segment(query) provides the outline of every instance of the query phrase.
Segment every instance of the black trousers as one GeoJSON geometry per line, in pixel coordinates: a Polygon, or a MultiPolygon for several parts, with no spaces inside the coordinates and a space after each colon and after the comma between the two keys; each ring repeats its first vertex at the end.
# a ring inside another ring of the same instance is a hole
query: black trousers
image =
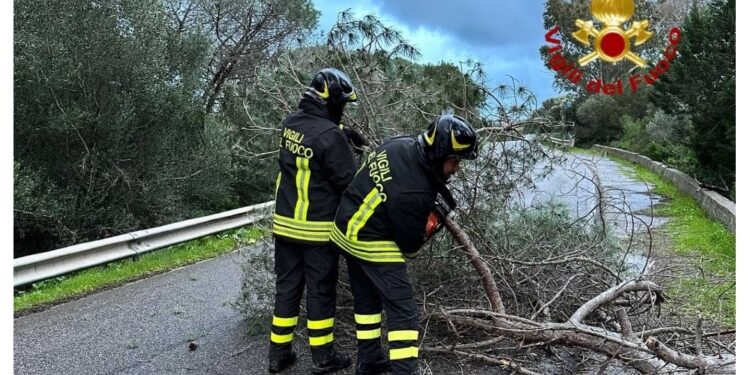
{"type": "Polygon", "coordinates": [[[412,286],[409,280],[405,263],[385,263],[377,264],[364,261],[340,250],[346,259],[352,292],[354,299],[354,309],[358,343],[357,362],[372,363],[383,359],[384,355],[381,348],[381,313],[384,308],[387,314],[389,357],[393,374],[414,374],[417,369],[418,345],[418,315],[412,286]]]}
{"type": "Polygon", "coordinates": [[[304,244],[292,242],[276,237],[275,242],[275,260],[276,288],[274,312],[271,331],[271,341],[269,355],[273,356],[291,350],[294,332],[298,319],[301,299],[305,286],[307,286],[307,323],[310,347],[312,352],[329,350],[333,344],[333,332],[336,298],[336,286],[338,274],[338,265],[339,253],[329,244],[304,244]]]}

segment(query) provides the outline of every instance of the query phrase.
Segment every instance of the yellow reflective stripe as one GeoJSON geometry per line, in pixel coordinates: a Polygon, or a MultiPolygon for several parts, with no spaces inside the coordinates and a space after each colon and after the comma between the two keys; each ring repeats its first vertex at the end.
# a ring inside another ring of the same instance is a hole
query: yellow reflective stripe
{"type": "MultiPolygon", "coordinates": [[[[398,245],[396,247],[394,242],[395,250],[391,247],[387,248],[367,248],[363,249],[359,246],[355,247],[354,242],[349,239],[345,238],[335,225],[331,231],[331,240],[338,245],[341,249],[354,256],[361,259],[372,262],[389,263],[404,263],[404,257],[398,249],[398,245]]],[[[356,244],[361,245],[362,241],[357,241],[356,244]]]]}
{"type": "Polygon", "coordinates": [[[309,159],[302,157],[297,157],[296,159],[297,175],[296,173],[297,201],[295,207],[295,214],[294,218],[300,220],[306,220],[309,203],[309,186],[310,178],[309,159]]]}
{"type": "Polygon", "coordinates": [[[319,346],[327,344],[333,342],[333,333],[327,335],[318,337],[309,337],[309,342],[311,346],[319,346]]]}
{"type": "Polygon", "coordinates": [[[275,188],[275,196],[277,197],[282,175],[280,171],[277,176],[275,188]]]}
{"type": "Polygon", "coordinates": [[[345,237],[345,235],[340,231],[336,225],[331,226],[331,235],[334,236],[339,237],[355,248],[362,251],[369,252],[398,252],[400,255],[400,250],[397,244],[393,241],[370,241],[354,240],[345,237]]]}
{"type": "Polygon", "coordinates": [[[388,334],[388,341],[396,341],[417,340],[418,338],[418,331],[414,330],[399,330],[397,331],[390,331],[388,334]]]}
{"type": "Polygon", "coordinates": [[[373,188],[364,199],[362,204],[349,221],[347,228],[346,237],[356,241],[358,232],[366,223],[372,215],[377,207],[382,201],[382,199],[377,188],[373,188]]]}
{"type": "Polygon", "coordinates": [[[367,253],[363,253],[356,250],[352,249],[346,247],[340,243],[337,243],[343,250],[355,257],[363,260],[372,262],[377,263],[401,263],[405,262],[404,257],[397,254],[383,254],[371,255],[367,253]]]}
{"type": "Polygon", "coordinates": [[[436,123],[436,125],[433,129],[432,134],[431,136],[427,134],[427,132],[426,131],[425,139],[428,144],[428,145],[432,145],[434,141],[436,133],[437,125],[436,123]]]}
{"type": "Polygon", "coordinates": [[[357,330],[356,333],[357,339],[360,340],[373,339],[380,338],[381,334],[381,329],[379,328],[375,328],[377,329],[367,330],[357,330]]]}
{"type": "Polygon", "coordinates": [[[418,358],[418,348],[414,346],[411,347],[395,349],[390,349],[389,354],[390,360],[396,360],[408,358],[418,358]]]}
{"type": "Polygon", "coordinates": [[[329,91],[327,83],[327,81],[324,81],[324,90],[322,93],[314,89],[315,92],[318,93],[321,98],[325,99],[329,97],[329,91]]]}
{"type": "Polygon", "coordinates": [[[298,319],[298,317],[283,318],[281,317],[273,316],[272,324],[275,326],[280,327],[292,327],[296,326],[298,319]]]}
{"type": "Polygon", "coordinates": [[[305,230],[329,232],[333,223],[333,221],[304,221],[286,217],[275,213],[273,217],[273,221],[278,224],[297,229],[305,230]]]}
{"type": "Polygon", "coordinates": [[[326,243],[330,241],[328,233],[322,232],[314,232],[302,231],[290,228],[287,228],[282,226],[274,225],[273,229],[273,233],[286,237],[313,242],[317,242],[326,243]]]}
{"type": "Polygon", "coordinates": [[[376,313],[378,314],[355,314],[355,322],[358,324],[371,324],[380,323],[382,318],[381,317],[381,313],[376,313]]]}
{"type": "Polygon", "coordinates": [[[318,320],[308,320],[307,325],[308,329],[322,329],[329,328],[333,327],[334,323],[334,318],[328,318],[330,319],[318,320]]]}
{"type": "Polygon", "coordinates": [[[378,252],[394,252],[401,253],[395,242],[391,241],[363,241],[359,240],[355,241],[349,238],[346,238],[344,234],[340,231],[336,225],[333,225],[330,234],[331,238],[335,240],[339,240],[348,246],[360,251],[373,253],[378,252]]]}
{"type": "Polygon", "coordinates": [[[471,144],[462,144],[457,141],[453,130],[451,130],[451,137],[452,145],[453,149],[457,151],[465,149],[471,146],[471,144]]]}
{"type": "Polygon", "coordinates": [[[271,335],[271,341],[274,343],[280,344],[287,343],[293,341],[293,333],[292,333],[285,335],[279,335],[272,332],[271,335]]]}
{"type": "Polygon", "coordinates": [[[395,242],[389,241],[374,241],[370,242],[360,241],[354,241],[344,237],[343,233],[334,225],[331,231],[331,240],[339,246],[343,250],[358,258],[373,262],[404,262],[404,258],[395,242]]]}
{"type": "Polygon", "coordinates": [[[308,241],[325,243],[329,242],[329,233],[333,223],[329,221],[308,221],[289,218],[278,214],[274,214],[273,223],[273,233],[283,236],[308,241]]]}
{"type": "Polygon", "coordinates": [[[356,232],[354,228],[358,226],[363,220],[369,210],[369,208],[374,202],[378,196],[378,192],[377,188],[373,188],[365,197],[362,203],[358,209],[353,215],[350,219],[347,226],[346,237],[351,238],[355,240],[357,239],[356,232]]]}

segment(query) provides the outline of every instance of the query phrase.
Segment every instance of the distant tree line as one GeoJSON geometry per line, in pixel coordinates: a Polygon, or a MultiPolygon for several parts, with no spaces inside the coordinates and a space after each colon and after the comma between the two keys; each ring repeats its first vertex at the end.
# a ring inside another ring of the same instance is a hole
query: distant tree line
{"type": "MultiPolygon", "coordinates": [[[[637,51],[652,62],[648,69],[659,61],[670,27],[678,26],[682,33],[678,56],[672,63],[666,75],[660,77],[655,85],[640,85],[636,94],[627,89],[623,95],[590,94],[559,77],[554,80],[558,90],[568,94],[546,100],[540,110],[551,116],[576,122],[576,143],[584,147],[596,143],[609,144],[643,154],[689,173],[727,196],[734,198],[735,180],[736,69],[735,34],[736,17],[734,0],[719,0],[684,2],[680,0],[652,1],[638,0],[636,4],[637,13],[634,19],[650,19],[656,35],[637,51]]],[[[571,1],[547,0],[544,25],[549,28],[560,25],[568,56],[578,56],[580,47],[570,36],[575,29],[575,18],[590,19],[588,1],[578,0],[571,1]]],[[[605,82],[628,77],[631,64],[627,61],[613,65],[597,62],[589,65],[605,82]]]]}

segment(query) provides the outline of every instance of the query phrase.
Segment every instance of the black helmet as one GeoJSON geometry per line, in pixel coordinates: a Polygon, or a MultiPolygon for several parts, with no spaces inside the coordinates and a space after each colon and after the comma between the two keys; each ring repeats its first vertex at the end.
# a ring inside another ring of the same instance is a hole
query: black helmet
{"type": "Polygon", "coordinates": [[[308,94],[323,100],[330,104],[334,104],[343,106],[345,103],[357,101],[357,96],[351,80],[346,74],[339,70],[334,68],[324,68],[315,75],[307,91],[308,94]]]}
{"type": "Polygon", "coordinates": [[[478,154],[478,142],[476,133],[470,124],[464,118],[450,114],[443,114],[434,120],[429,126],[427,130],[420,135],[420,140],[425,150],[427,157],[432,161],[438,161],[450,156],[454,156],[459,158],[472,160],[477,158],[478,154]]]}

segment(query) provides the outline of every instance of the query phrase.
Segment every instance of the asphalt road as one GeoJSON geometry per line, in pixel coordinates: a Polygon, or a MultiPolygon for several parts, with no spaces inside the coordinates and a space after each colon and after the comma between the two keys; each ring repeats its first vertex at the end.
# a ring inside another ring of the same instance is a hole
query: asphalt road
{"type": "MultiPolygon", "coordinates": [[[[216,259],[199,263],[60,305],[45,311],[18,318],[14,322],[14,365],[16,374],[266,374],[266,355],[268,340],[265,335],[250,336],[241,314],[229,305],[239,294],[242,272],[239,263],[243,257],[235,252],[216,259]],[[193,339],[198,345],[196,351],[189,351],[188,344],[193,339]]],[[[287,374],[303,374],[309,363],[309,355],[302,351],[299,364],[287,374]]]]}
{"type": "MultiPolygon", "coordinates": [[[[659,227],[667,221],[663,218],[650,215],[650,208],[663,198],[652,193],[652,186],[630,175],[632,168],[628,166],[623,166],[607,158],[596,155],[577,153],[568,153],[559,165],[543,178],[536,180],[534,188],[520,190],[521,200],[526,207],[538,205],[550,200],[564,204],[572,216],[577,218],[591,215],[599,203],[599,194],[604,198],[603,209],[608,225],[615,235],[626,236],[632,232],[645,230],[647,224],[651,228],[659,227]]],[[[542,166],[536,166],[541,170],[542,166]]]]}

